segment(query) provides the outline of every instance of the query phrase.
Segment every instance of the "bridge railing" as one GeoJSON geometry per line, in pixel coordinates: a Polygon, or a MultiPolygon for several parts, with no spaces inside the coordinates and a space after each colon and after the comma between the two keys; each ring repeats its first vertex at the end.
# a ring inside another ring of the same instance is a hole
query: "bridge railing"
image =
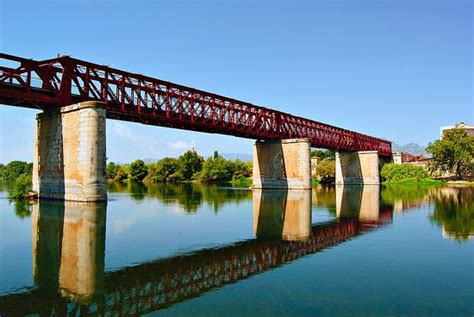
{"type": "Polygon", "coordinates": [[[0,103],[25,107],[39,108],[45,110],[84,101],[99,101],[107,104],[107,114],[109,118],[141,122],[147,124],[231,135],[255,139],[268,139],[309,138],[312,146],[346,151],[377,150],[382,155],[391,155],[391,143],[385,140],[263,107],[231,98],[150,77],[91,63],[66,56],[40,61],[32,60],[0,53],[0,103]]]}

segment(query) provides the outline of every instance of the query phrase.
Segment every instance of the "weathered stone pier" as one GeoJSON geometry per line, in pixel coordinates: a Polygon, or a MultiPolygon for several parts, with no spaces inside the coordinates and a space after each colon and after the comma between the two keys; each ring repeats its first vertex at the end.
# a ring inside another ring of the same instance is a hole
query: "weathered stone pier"
{"type": "Polygon", "coordinates": [[[33,169],[33,190],[37,192],[40,198],[44,198],[77,201],[105,201],[107,197],[105,180],[106,158],[106,110],[104,104],[97,102],[83,102],[37,114],[36,136],[33,169]]]}

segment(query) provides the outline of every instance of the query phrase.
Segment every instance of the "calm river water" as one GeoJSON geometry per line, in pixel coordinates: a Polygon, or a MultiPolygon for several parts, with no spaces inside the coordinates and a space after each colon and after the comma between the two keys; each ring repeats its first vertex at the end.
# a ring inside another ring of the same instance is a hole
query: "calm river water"
{"type": "Polygon", "coordinates": [[[415,316],[473,316],[474,309],[474,187],[408,187],[380,188],[376,186],[316,187],[311,191],[254,191],[243,188],[193,185],[109,185],[109,204],[42,201],[33,205],[9,203],[6,190],[0,192],[0,316],[35,315],[47,316],[110,315],[150,315],[237,316],[288,316],[311,315],[334,316],[415,316]]]}

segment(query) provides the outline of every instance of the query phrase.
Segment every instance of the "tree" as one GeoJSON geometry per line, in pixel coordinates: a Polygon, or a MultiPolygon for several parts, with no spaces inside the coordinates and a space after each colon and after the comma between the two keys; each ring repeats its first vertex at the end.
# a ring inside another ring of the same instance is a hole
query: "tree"
{"type": "Polygon", "coordinates": [[[321,177],[323,180],[327,180],[334,179],[335,177],[335,162],[334,160],[330,160],[325,158],[325,159],[321,160],[317,165],[316,170],[317,175],[321,177]]]}
{"type": "Polygon", "coordinates": [[[122,166],[118,165],[116,165],[116,172],[114,177],[114,181],[118,181],[120,182],[124,181],[128,178],[128,174],[122,166]]]}
{"type": "Polygon", "coordinates": [[[113,179],[116,177],[118,168],[119,168],[119,165],[117,165],[113,162],[111,162],[107,164],[106,171],[106,178],[109,179],[113,179]]]}
{"type": "Polygon", "coordinates": [[[147,176],[148,172],[147,166],[145,164],[143,160],[135,160],[130,166],[130,180],[136,182],[140,182],[147,176]]]}
{"type": "Polygon", "coordinates": [[[327,160],[334,161],[335,159],[335,151],[331,150],[326,150],[325,153],[325,157],[327,160]]]}
{"type": "Polygon", "coordinates": [[[4,175],[6,168],[6,166],[4,164],[0,163],[0,180],[3,180],[4,179],[4,175]]]}
{"type": "Polygon", "coordinates": [[[455,128],[447,131],[442,139],[440,139],[428,144],[427,152],[432,154],[434,162],[432,166],[432,170],[438,170],[444,172],[454,173],[458,179],[464,177],[469,176],[474,174],[474,137],[468,135],[465,129],[456,126],[455,128]]]}
{"type": "Polygon", "coordinates": [[[252,173],[252,162],[243,162],[239,160],[235,160],[237,161],[230,161],[230,164],[234,165],[232,169],[233,171],[232,179],[236,180],[244,178],[250,177],[252,173]]]}
{"type": "Polygon", "coordinates": [[[198,155],[195,150],[189,150],[180,156],[177,161],[178,165],[178,170],[177,170],[179,177],[185,180],[189,180],[193,179],[197,177],[202,168],[203,162],[204,160],[202,156],[198,155]]]}
{"type": "Polygon", "coordinates": [[[171,182],[175,180],[175,178],[170,176],[175,175],[178,167],[177,159],[173,158],[163,158],[157,162],[151,172],[151,180],[155,182],[171,182]]]}
{"type": "Polygon", "coordinates": [[[324,159],[331,160],[335,160],[335,152],[331,150],[324,150],[316,149],[311,152],[311,157],[317,157],[319,161],[323,160],[324,159]]]}
{"type": "Polygon", "coordinates": [[[210,157],[204,162],[200,177],[201,180],[207,182],[216,182],[221,181],[230,180],[233,174],[232,168],[228,161],[221,156],[215,150],[213,157],[210,157]]]}
{"type": "Polygon", "coordinates": [[[13,199],[24,198],[26,197],[28,193],[32,190],[32,176],[31,175],[24,173],[14,180],[14,181],[12,189],[9,192],[8,196],[13,199]]]}
{"type": "Polygon", "coordinates": [[[21,161],[12,161],[2,168],[2,176],[3,180],[10,182],[16,180],[20,175],[24,174],[31,175],[32,173],[32,169],[33,165],[34,164],[21,161]]]}

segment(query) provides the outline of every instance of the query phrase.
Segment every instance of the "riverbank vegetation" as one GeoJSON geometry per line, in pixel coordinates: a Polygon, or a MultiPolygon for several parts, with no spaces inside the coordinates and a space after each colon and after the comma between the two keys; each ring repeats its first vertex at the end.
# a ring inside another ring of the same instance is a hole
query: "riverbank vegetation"
{"type": "Polygon", "coordinates": [[[432,179],[430,175],[427,170],[420,166],[413,165],[409,164],[394,164],[390,163],[383,166],[380,173],[381,174],[382,182],[386,184],[413,185],[442,185],[446,182],[432,179]]]}
{"type": "Polygon", "coordinates": [[[11,183],[11,189],[8,194],[9,198],[14,199],[25,198],[32,189],[32,172],[33,164],[22,161],[12,161],[6,165],[0,163],[0,182],[11,183]]]}
{"type": "Polygon", "coordinates": [[[252,163],[238,160],[228,160],[221,156],[216,150],[211,157],[206,159],[193,150],[189,150],[177,158],[172,158],[168,157],[161,159],[155,163],[146,163],[141,160],[137,160],[128,165],[120,165],[113,162],[107,164],[106,175],[109,180],[122,181],[143,182],[148,181],[160,183],[200,182],[209,183],[231,182],[236,183],[246,184],[252,172],[252,163]]]}
{"type": "Polygon", "coordinates": [[[437,140],[429,144],[426,150],[433,155],[433,161],[429,167],[432,174],[442,176],[448,174],[455,175],[456,180],[467,179],[472,179],[474,176],[474,137],[468,135],[466,130],[460,127],[456,127],[453,129],[446,131],[442,139],[437,140]]]}
{"type": "Polygon", "coordinates": [[[318,150],[320,149],[311,151],[311,157],[317,159],[316,169],[313,174],[313,185],[319,184],[321,183],[326,184],[335,182],[335,172],[336,168],[335,159],[335,152],[331,150],[318,150]]]}

